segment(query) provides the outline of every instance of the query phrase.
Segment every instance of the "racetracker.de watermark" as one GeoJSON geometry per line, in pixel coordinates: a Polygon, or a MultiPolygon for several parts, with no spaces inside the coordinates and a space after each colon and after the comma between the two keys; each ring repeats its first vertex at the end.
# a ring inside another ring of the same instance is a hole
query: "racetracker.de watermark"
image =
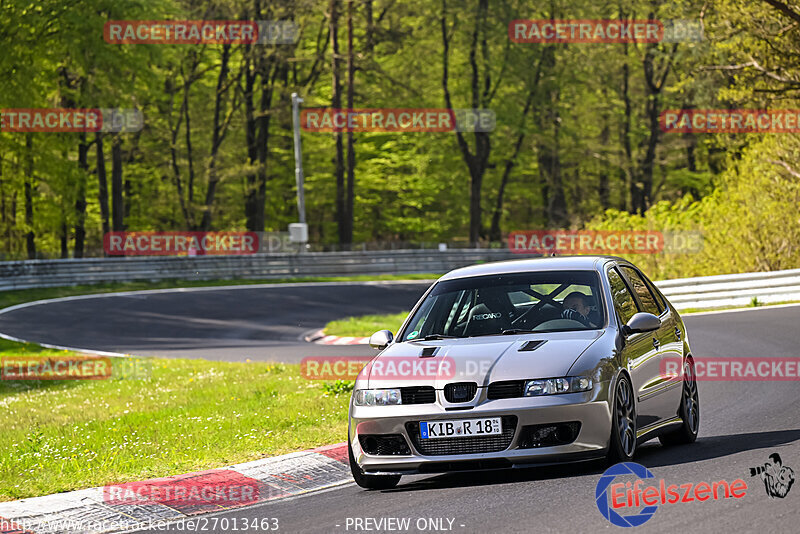
{"type": "Polygon", "coordinates": [[[141,505],[145,504],[188,505],[213,505],[223,507],[243,506],[258,502],[260,486],[259,481],[231,471],[212,471],[180,479],[160,479],[103,486],[103,502],[113,505],[141,505]]]}
{"type": "Polygon", "coordinates": [[[69,355],[40,358],[29,356],[4,356],[0,361],[0,379],[7,381],[48,380],[95,380],[118,379],[144,379],[151,376],[151,364],[147,359],[128,357],[116,357],[81,355],[69,355]]]}
{"type": "Polygon", "coordinates": [[[361,372],[372,380],[428,380],[465,378],[488,372],[494,360],[486,358],[461,358],[457,360],[448,356],[438,357],[402,356],[385,356],[375,359],[362,356],[317,356],[302,358],[300,369],[301,375],[308,380],[355,380],[361,372]]]}
{"type": "Polygon", "coordinates": [[[104,251],[110,256],[187,256],[210,255],[244,255],[260,253],[297,253],[303,245],[291,241],[289,232],[180,232],[107,232],[104,237],[104,251]]]}
{"type": "MultiPolygon", "coordinates": [[[[695,379],[699,381],[800,381],[800,356],[794,357],[722,357],[697,357],[693,359],[695,379]]],[[[660,365],[660,373],[662,378],[673,378],[681,375],[684,366],[682,358],[666,356],[662,359],[660,365]]]]}
{"type": "Polygon", "coordinates": [[[467,132],[490,132],[496,128],[496,117],[494,111],[487,109],[407,108],[374,108],[350,109],[328,108],[309,108],[301,112],[301,128],[306,131],[321,132],[467,132]]]}
{"type": "Polygon", "coordinates": [[[117,20],[105,22],[103,34],[105,41],[111,44],[292,44],[297,41],[299,34],[299,27],[294,21],[206,20],[117,20]]]}
{"type": "Polygon", "coordinates": [[[107,232],[104,237],[104,251],[110,255],[166,255],[241,255],[254,254],[259,251],[259,242],[258,235],[254,232],[107,232]]]}
{"type": "Polygon", "coordinates": [[[142,112],[135,109],[109,108],[88,108],[82,109],[60,108],[18,108],[0,110],[0,132],[107,132],[111,133],[140,131],[144,125],[142,112]]]}
{"type": "Polygon", "coordinates": [[[702,233],[698,231],[643,231],[635,230],[625,231],[565,230],[528,230],[510,232],[508,236],[508,245],[511,252],[521,254],[639,254],[672,253],[697,253],[704,247],[702,233]]]}
{"type": "Polygon", "coordinates": [[[700,21],[675,19],[663,20],[575,19],[540,19],[536,20],[513,20],[509,23],[508,30],[509,39],[516,43],[538,43],[545,44],[568,43],[648,43],[671,42],[697,42],[703,40],[703,29],[700,21]]]}
{"type": "Polygon", "coordinates": [[[770,110],[735,109],[674,109],[663,111],[660,115],[660,127],[663,132],[694,133],[800,133],[800,109],[770,110]]]}

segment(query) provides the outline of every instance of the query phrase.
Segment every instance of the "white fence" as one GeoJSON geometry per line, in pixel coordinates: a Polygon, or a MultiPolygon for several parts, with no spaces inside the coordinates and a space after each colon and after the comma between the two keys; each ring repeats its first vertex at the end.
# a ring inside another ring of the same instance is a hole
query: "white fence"
{"type": "MultiPolygon", "coordinates": [[[[0,262],[0,290],[35,288],[122,281],[199,280],[230,279],[279,279],[283,278],[420,273],[442,273],[460,267],[483,262],[521,258],[506,249],[449,249],[444,251],[416,250],[330,252],[312,252],[300,254],[260,254],[245,256],[137,257],[0,262]]],[[[712,276],[661,281],[655,283],[678,309],[749,305],[755,297],[761,303],[800,300],[800,269],[781,271],[712,276]]]]}
{"type": "Polygon", "coordinates": [[[0,290],[21,289],[125,281],[248,279],[274,279],[304,277],[423,273],[443,273],[456,268],[477,263],[520,258],[506,249],[449,249],[444,251],[428,250],[364,251],[340,252],[311,252],[299,254],[259,254],[244,256],[142,257],[104,258],[0,262],[0,290]]]}
{"type": "Polygon", "coordinates": [[[657,286],[677,309],[704,308],[749,305],[755,297],[760,303],[771,303],[785,301],[800,300],[800,269],[780,271],[711,276],[670,280],[656,282],[657,286]]]}

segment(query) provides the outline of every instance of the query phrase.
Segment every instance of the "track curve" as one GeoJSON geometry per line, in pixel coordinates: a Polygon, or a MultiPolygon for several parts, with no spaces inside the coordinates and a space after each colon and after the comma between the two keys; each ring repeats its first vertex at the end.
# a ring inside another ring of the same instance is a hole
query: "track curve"
{"type": "MultiPolygon", "coordinates": [[[[387,313],[409,308],[428,285],[391,283],[334,284],[323,288],[306,284],[199,291],[155,292],[39,304],[0,314],[0,331],[26,339],[135,353],[239,360],[245,357],[296,361],[308,354],[309,345],[298,340],[301,334],[337,317],[367,313],[387,313]]],[[[434,519],[442,532],[593,532],[614,527],[597,510],[594,491],[604,468],[593,463],[523,470],[405,477],[395,490],[365,491],[350,484],[315,493],[215,514],[215,518],[251,522],[265,518],[278,518],[281,532],[431,532],[434,519]],[[409,519],[409,530],[364,528],[366,518],[377,520],[393,518],[409,519]]],[[[699,532],[743,531],[796,532],[800,491],[796,484],[784,499],[769,497],[759,476],[751,477],[749,468],[765,464],[770,454],[778,451],[785,464],[800,474],[800,392],[797,382],[700,382],[701,416],[700,436],[695,444],[665,449],[654,440],[639,448],[636,459],[669,485],[744,479],[749,487],[744,498],[660,505],[654,517],[635,530],[642,532],[684,531],[699,532]]],[[[796,338],[800,305],[685,316],[688,333],[695,356],[779,356],[800,359],[796,338]]],[[[370,348],[315,346],[315,354],[370,352],[370,348]]],[[[217,527],[205,532],[223,532],[217,527]]]]}
{"type": "Polygon", "coordinates": [[[394,313],[410,309],[428,287],[430,282],[394,282],[350,282],[258,285],[131,292],[59,299],[12,308],[0,313],[0,332],[27,341],[102,351],[151,356],[201,358],[213,360],[240,361],[247,359],[298,362],[312,351],[314,355],[374,354],[373,350],[365,346],[333,346],[311,345],[301,339],[305,333],[322,327],[329,321],[349,316],[394,313]]]}

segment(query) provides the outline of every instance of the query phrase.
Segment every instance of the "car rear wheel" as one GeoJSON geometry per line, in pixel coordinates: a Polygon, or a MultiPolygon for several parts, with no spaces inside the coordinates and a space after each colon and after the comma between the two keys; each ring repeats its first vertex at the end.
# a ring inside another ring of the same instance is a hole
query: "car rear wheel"
{"type": "Polygon", "coordinates": [[[695,370],[693,361],[688,357],[684,365],[684,378],[681,402],[678,413],[682,421],[682,425],[678,429],[667,434],[659,436],[659,440],[663,446],[668,446],[693,443],[696,439],[698,434],[700,413],[698,389],[697,387],[695,370]]]}
{"type": "Polygon", "coordinates": [[[636,413],[633,393],[628,376],[622,375],[617,382],[614,397],[612,415],[612,428],[607,459],[609,463],[628,461],[633,458],[636,447],[636,413]]]}
{"type": "Polygon", "coordinates": [[[389,489],[395,487],[401,479],[401,475],[371,475],[365,474],[355,460],[352,450],[352,444],[348,438],[348,447],[349,463],[352,474],[356,484],[365,489],[389,489]]]}

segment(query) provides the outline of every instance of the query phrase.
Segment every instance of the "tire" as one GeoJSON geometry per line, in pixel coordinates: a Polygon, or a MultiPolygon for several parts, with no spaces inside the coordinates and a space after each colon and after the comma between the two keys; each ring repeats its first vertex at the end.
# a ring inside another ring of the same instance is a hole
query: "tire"
{"type": "Polygon", "coordinates": [[[684,379],[680,405],[677,413],[681,417],[682,423],[680,427],[674,431],[659,436],[659,440],[663,446],[670,446],[693,443],[696,439],[699,431],[700,411],[699,399],[694,364],[692,359],[688,357],[684,364],[684,379]]]}
{"type": "Polygon", "coordinates": [[[394,488],[400,481],[402,475],[371,475],[365,474],[355,460],[352,450],[352,445],[348,438],[348,452],[350,468],[354,479],[357,485],[366,489],[373,489],[377,490],[394,488]]]}
{"type": "Polygon", "coordinates": [[[612,410],[612,427],[607,458],[609,465],[632,460],[636,450],[636,410],[633,392],[630,381],[626,375],[621,374],[614,391],[612,410]]]}

